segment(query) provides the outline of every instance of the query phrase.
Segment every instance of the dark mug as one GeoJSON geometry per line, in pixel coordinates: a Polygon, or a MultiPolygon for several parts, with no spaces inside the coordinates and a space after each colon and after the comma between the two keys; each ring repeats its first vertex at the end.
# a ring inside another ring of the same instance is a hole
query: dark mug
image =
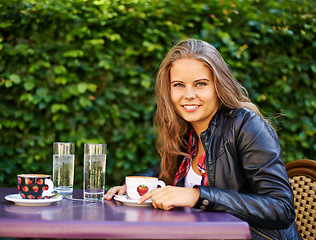
{"type": "Polygon", "coordinates": [[[54,186],[50,175],[42,174],[21,174],[17,175],[18,184],[18,188],[20,196],[24,199],[42,199],[53,194],[53,190],[54,186]]]}

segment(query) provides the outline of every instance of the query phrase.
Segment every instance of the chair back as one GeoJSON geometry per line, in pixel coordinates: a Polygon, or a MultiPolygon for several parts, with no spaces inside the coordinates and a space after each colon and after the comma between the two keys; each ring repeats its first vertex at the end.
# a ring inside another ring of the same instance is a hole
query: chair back
{"type": "Polygon", "coordinates": [[[314,240],[316,237],[316,172],[316,161],[308,159],[300,159],[285,164],[290,183],[292,187],[294,195],[294,200],[296,216],[296,221],[298,228],[304,240],[314,240]]]}

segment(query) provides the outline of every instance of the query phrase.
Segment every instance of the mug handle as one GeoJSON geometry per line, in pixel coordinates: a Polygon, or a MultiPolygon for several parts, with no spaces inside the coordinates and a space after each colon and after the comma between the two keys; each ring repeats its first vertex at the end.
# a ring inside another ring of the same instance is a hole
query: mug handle
{"type": "Polygon", "coordinates": [[[162,188],[166,186],[164,182],[162,180],[158,180],[158,181],[157,185],[161,187],[162,188]]]}
{"type": "Polygon", "coordinates": [[[43,191],[42,196],[43,197],[52,195],[54,187],[53,181],[50,179],[46,178],[45,180],[45,184],[48,185],[48,189],[43,191]]]}

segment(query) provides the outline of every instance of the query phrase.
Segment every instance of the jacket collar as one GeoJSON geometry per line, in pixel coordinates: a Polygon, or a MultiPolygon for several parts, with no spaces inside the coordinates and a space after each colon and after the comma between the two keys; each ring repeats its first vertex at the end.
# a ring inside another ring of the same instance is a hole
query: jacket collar
{"type": "Polygon", "coordinates": [[[201,137],[202,135],[206,135],[208,133],[212,133],[212,131],[216,129],[216,128],[220,122],[220,119],[225,115],[229,114],[231,111],[232,110],[224,107],[220,107],[214,115],[209,123],[208,127],[205,131],[201,133],[201,137]]]}

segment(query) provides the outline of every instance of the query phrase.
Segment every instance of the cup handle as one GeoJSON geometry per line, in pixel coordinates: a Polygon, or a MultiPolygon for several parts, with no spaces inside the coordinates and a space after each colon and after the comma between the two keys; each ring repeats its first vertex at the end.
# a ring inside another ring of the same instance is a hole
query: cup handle
{"type": "Polygon", "coordinates": [[[48,190],[43,191],[42,196],[43,197],[52,195],[54,187],[53,181],[50,179],[46,178],[45,180],[45,184],[48,185],[48,190]]]}
{"type": "Polygon", "coordinates": [[[162,188],[166,186],[164,182],[162,180],[158,180],[158,181],[157,185],[161,187],[162,188]]]}

